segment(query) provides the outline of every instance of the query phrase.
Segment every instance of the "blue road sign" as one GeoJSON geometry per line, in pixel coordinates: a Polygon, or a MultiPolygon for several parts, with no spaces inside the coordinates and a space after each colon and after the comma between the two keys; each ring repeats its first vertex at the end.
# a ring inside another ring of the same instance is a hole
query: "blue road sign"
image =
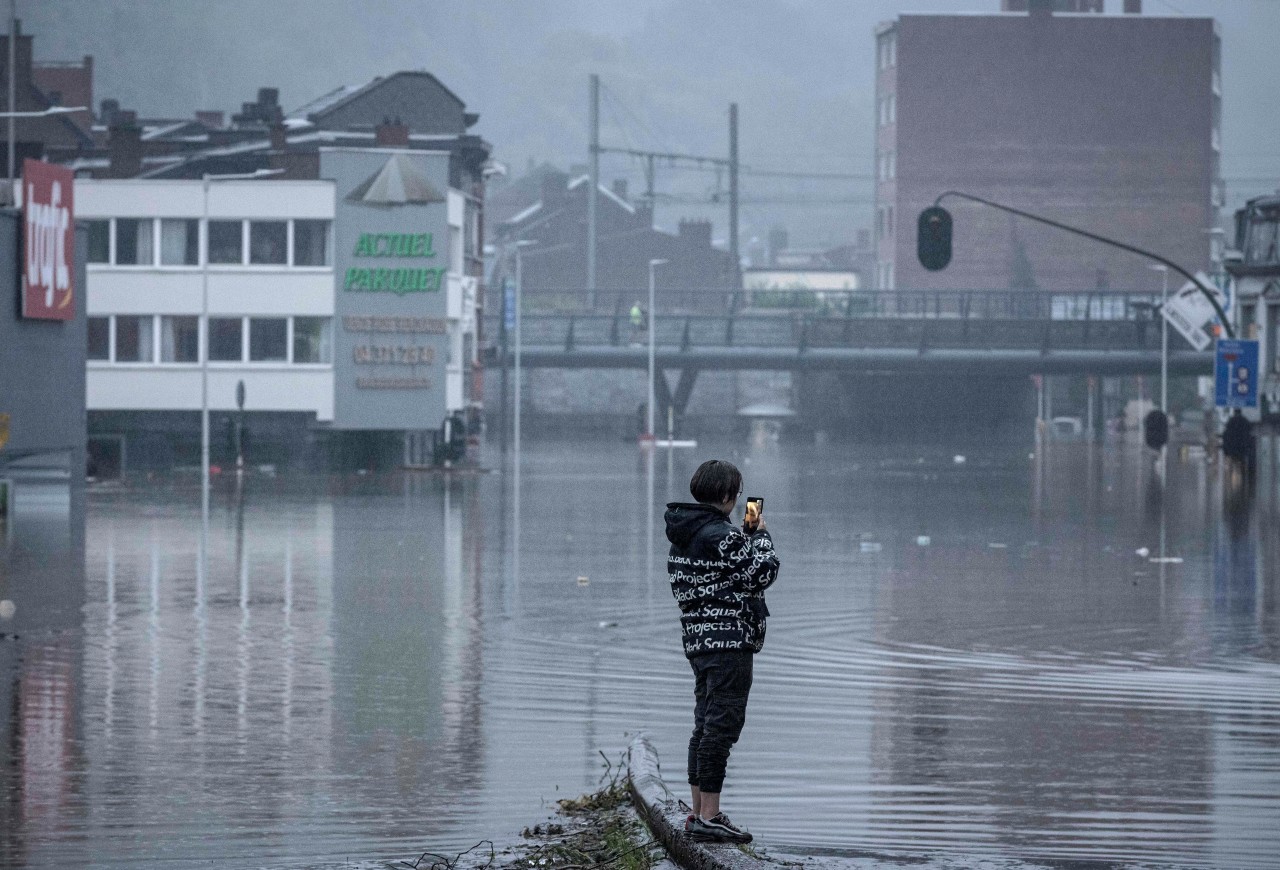
{"type": "Polygon", "coordinates": [[[1259,344],[1257,340],[1230,339],[1219,339],[1216,344],[1215,363],[1215,403],[1218,407],[1237,408],[1249,408],[1258,406],[1258,378],[1259,344]]]}

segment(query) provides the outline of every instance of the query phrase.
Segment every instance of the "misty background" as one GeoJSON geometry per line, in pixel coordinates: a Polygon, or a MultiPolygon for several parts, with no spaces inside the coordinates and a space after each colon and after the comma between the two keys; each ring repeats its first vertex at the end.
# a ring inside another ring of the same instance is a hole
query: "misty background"
{"type": "MultiPolygon", "coordinates": [[[[19,0],[18,13],[35,40],[37,60],[95,58],[95,101],[113,97],[143,117],[190,117],[194,108],[234,111],[262,86],[278,87],[287,112],[340,85],[357,84],[403,69],[427,69],[481,115],[474,131],[494,145],[494,155],[518,177],[535,161],[567,168],[587,161],[588,73],[602,75],[601,144],[723,157],[727,154],[727,105],[740,104],[744,241],[785,225],[795,246],[844,244],[871,221],[874,113],[874,28],[903,12],[997,12],[1000,0],[711,0],[707,2],[572,0],[434,2],[415,0],[19,0]],[[852,177],[799,179],[752,175],[752,169],[844,174],[852,177]]],[[[1144,15],[1213,16],[1219,21],[1223,42],[1223,171],[1229,195],[1224,220],[1249,197],[1274,191],[1280,183],[1280,0],[1145,0],[1144,15]]],[[[671,230],[681,217],[709,217],[717,240],[725,238],[725,206],[710,204],[728,183],[713,172],[659,165],[657,222],[671,230]]],[[[608,154],[602,160],[602,182],[626,177],[633,195],[644,188],[640,161],[608,154]]],[[[1108,0],[1107,12],[1119,12],[1120,0],[1108,0]]]]}

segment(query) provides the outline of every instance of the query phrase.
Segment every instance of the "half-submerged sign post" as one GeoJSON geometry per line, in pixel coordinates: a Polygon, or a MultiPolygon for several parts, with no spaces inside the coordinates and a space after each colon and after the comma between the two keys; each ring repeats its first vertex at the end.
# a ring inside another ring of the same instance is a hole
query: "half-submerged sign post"
{"type": "Polygon", "coordinates": [[[1215,403],[1217,407],[1230,408],[1253,408],[1258,406],[1258,376],[1259,344],[1257,340],[1221,339],[1217,342],[1215,354],[1215,403]]]}

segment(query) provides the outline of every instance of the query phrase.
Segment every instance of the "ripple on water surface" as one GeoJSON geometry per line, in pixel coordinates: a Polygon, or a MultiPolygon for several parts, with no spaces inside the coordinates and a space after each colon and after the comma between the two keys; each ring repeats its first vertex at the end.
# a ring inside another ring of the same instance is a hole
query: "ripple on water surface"
{"type": "MultiPolygon", "coordinates": [[[[590,452],[538,447],[525,457],[518,552],[509,478],[382,480],[295,494],[249,489],[216,501],[203,572],[195,494],[181,489],[91,494],[83,538],[84,570],[67,567],[65,526],[4,552],[7,588],[52,588],[62,606],[34,607],[20,642],[0,641],[7,729],[0,745],[0,863],[10,866],[86,863],[100,865],[342,866],[343,860],[455,850],[537,820],[557,798],[591,788],[638,728],[654,736],[673,788],[681,784],[693,688],[665,578],[660,504],[684,497],[693,456],[660,457],[652,472],[630,447],[604,445],[590,452]]],[[[1215,484],[1194,466],[1175,466],[1162,500],[1133,453],[1057,451],[1040,467],[1019,459],[857,455],[833,450],[741,455],[749,489],[760,492],[784,563],[743,737],[732,759],[724,806],[771,845],[848,864],[922,857],[934,865],[1088,862],[1230,867],[1275,866],[1280,850],[1280,672],[1275,502],[1260,498],[1243,514],[1225,514],[1215,484]],[[1133,551],[1160,546],[1184,562],[1155,566],[1133,551]]]]}

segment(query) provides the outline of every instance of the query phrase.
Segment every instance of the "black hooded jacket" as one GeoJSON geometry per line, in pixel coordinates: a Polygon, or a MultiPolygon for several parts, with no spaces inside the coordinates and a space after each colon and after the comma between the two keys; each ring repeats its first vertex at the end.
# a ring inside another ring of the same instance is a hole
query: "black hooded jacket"
{"type": "Polygon", "coordinates": [[[739,650],[759,651],[763,646],[768,612],[763,593],[776,579],[780,563],[767,530],[748,535],[715,506],[696,503],[669,503],[665,516],[667,536],[671,544],[667,566],[673,594],[681,610],[682,641],[687,658],[714,651],[739,650]]]}

